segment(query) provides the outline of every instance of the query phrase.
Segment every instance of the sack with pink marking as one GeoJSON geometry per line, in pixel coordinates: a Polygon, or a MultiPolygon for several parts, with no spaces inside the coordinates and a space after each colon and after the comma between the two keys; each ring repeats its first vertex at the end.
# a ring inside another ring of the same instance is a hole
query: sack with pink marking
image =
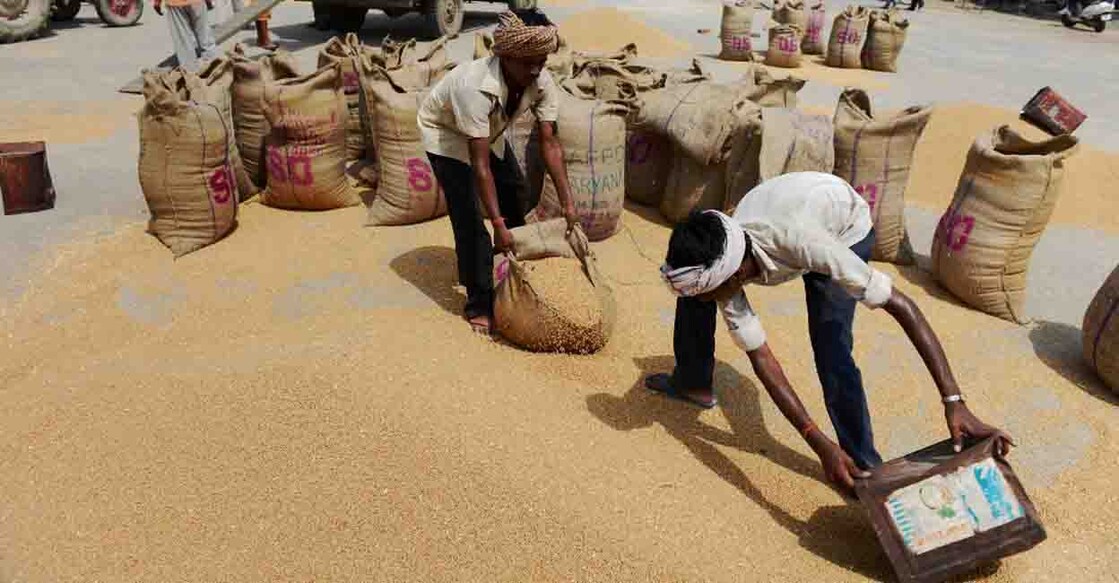
{"type": "Polygon", "coordinates": [[[266,84],[264,94],[265,112],[272,129],[266,146],[267,186],[262,195],[262,202],[270,206],[289,209],[322,210],[352,206],[361,203],[360,195],[350,187],[345,175],[346,155],[345,134],[346,106],[342,87],[340,65],[336,64],[299,78],[279,80],[266,84]]]}
{"type": "Polygon", "coordinates": [[[992,315],[1021,323],[1027,322],[1024,310],[1029,259],[1063,190],[1065,161],[1078,147],[1077,137],[1064,135],[1039,142],[1029,141],[1005,125],[975,141],[970,150],[951,204],[940,220],[935,232],[932,248],[933,273],[940,284],[966,304],[992,315]]]}
{"type": "Polygon", "coordinates": [[[356,160],[366,157],[367,151],[366,134],[363,128],[361,106],[361,64],[364,48],[356,34],[350,33],[342,37],[335,37],[325,45],[318,55],[318,67],[325,67],[338,63],[341,69],[342,81],[348,115],[345,126],[347,159],[356,160]]]}
{"type": "Polygon", "coordinates": [[[864,7],[855,5],[850,5],[834,19],[827,50],[826,64],[832,67],[858,69],[862,67],[861,55],[866,38],[869,22],[870,10],[864,7]]]}
{"type": "Polygon", "coordinates": [[[769,29],[769,46],[765,61],[765,65],[787,68],[796,68],[800,66],[802,57],[800,42],[802,31],[795,25],[779,24],[769,29]]]}
{"type": "MultiPolygon", "coordinates": [[[[191,88],[192,99],[217,105],[230,129],[234,134],[234,109],[231,90],[234,80],[233,63],[226,55],[212,60],[195,75],[187,76],[187,82],[196,85],[191,88]]],[[[251,179],[243,162],[235,137],[231,155],[231,162],[238,189],[239,200],[244,200],[256,194],[258,189],[251,179]]]]}
{"type": "Polygon", "coordinates": [[[894,115],[876,118],[872,113],[869,96],[862,89],[848,89],[841,94],[833,120],[834,124],[835,174],[850,183],[869,204],[874,223],[876,238],[872,259],[904,265],[912,264],[914,259],[904,221],[905,192],[915,149],[932,112],[931,106],[917,106],[908,108],[894,115]]]}
{"type": "Polygon", "coordinates": [[[724,0],[720,31],[721,51],[718,58],[723,60],[734,61],[755,61],[751,39],[754,7],[753,0],[724,0]]]}
{"type": "Polygon", "coordinates": [[[897,68],[896,64],[906,39],[909,21],[899,15],[893,10],[874,10],[871,14],[867,32],[867,36],[861,57],[864,69],[889,72],[896,72],[897,68]]]}
{"type": "Polygon", "coordinates": [[[238,192],[232,165],[234,139],[231,127],[218,105],[194,99],[185,78],[194,74],[176,70],[165,74],[145,72],[143,76],[145,104],[139,115],[140,154],[138,168],[140,185],[151,215],[147,231],[154,235],[178,257],[216,242],[230,232],[236,224],[238,192]]]}
{"type": "MultiPolygon", "coordinates": [[[[250,59],[245,56],[243,45],[237,44],[229,55],[233,63],[234,81],[231,90],[236,140],[246,173],[257,189],[263,188],[266,182],[265,163],[265,142],[271,130],[264,112],[263,94],[265,85],[270,81],[300,77],[293,56],[281,50],[256,59],[250,59]]],[[[243,201],[251,192],[241,192],[243,201]]]]}
{"type": "Polygon", "coordinates": [[[825,39],[823,37],[824,28],[826,24],[826,12],[823,4],[819,3],[809,8],[807,15],[807,25],[801,46],[802,53],[806,55],[821,55],[825,54],[827,46],[825,39]]]}

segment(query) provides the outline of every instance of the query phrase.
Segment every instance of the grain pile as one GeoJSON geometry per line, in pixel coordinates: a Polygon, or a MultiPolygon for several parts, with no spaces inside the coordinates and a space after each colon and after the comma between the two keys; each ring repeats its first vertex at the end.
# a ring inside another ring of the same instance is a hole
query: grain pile
{"type": "Polygon", "coordinates": [[[0,100],[0,142],[44,141],[50,144],[77,144],[106,139],[134,122],[135,113],[142,103],[142,99],[134,96],[121,96],[111,100],[82,100],[79,108],[75,102],[59,101],[22,101],[0,100]]]}
{"type": "Polygon", "coordinates": [[[583,11],[557,22],[561,33],[567,42],[577,51],[602,52],[612,52],[620,45],[622,40],[636,44],[644,57],[663,58],[677,57],[691,53],[694,47],[656,28],[650,26],[641,20],[615,8],[597,8],[583,11]]]}

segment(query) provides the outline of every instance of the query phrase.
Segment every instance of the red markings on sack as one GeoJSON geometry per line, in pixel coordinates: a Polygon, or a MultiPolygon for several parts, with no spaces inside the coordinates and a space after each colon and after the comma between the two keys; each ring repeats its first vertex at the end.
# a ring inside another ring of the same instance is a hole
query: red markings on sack
{"type": "Polygon", "coordinates": [[[233,179],[231,167],[227,165],[219,168],[212,173],[208,180],[208,184],[213,201],[218,204],[225,204],[233,199],[233,179]]]}
{"type": "Polygon", "coordinates": [[[794,53],[799,52],[799,41],[794,37],[779,37],[777,40],[777,47],[780,52],[789,53],[794,53]]]}
{"type": "Polygon", "coordinates": [[[360,87],[359,77],[356,71],[347,71],[342,74],[343,80],[343,89],[346,94],[353,94],[358,92],[360,87]]]}
{"type": "Polygon", "coordinates": [[[629,150],[629,161],[634,164],[640,165],[647,162],[652,152],[654,147],[652,142],[647,135],[640,133],[631,134],[628,144],[629,150]]]}
{"type": "Polygon", "coordinates": [[[878,197],[878,189],[876,184],[871,183],[869,184],[865,184],[855,187],[855,191],[866,200],[870,208],[871,214],[873,215],[879,202],[878,197]]]}
{"type": "Polygon", "coordinates": [[[285,152],[280,148],[269,146],[268,151],[268,157],[269,179],[284,182],[289,182],[294,185],[301,186],[309,186],[314,183],[314,179],[310,155],[306,152],[294,151],[285,152]]]}
{"type": "Polygon", "coordinates": [[[952,251],[960,251],[966,247],[975,224],[974,216],[965,215],[950,209],[941,219],[937,228],[945,245],[952,251]]]}
{"type": "Polygon", "coordinates": [[[860,44],[860,36],[858,31],[856,30],[845,29],[837,34],[837,41],[841,44],[860,44]]]}
{"type": "Polygon", "coordinates": [[[434,186],[435,181],[432,175],[432,171],[427,161],[420,158],[408,158],[405,163],[405,167],[408,174],[408,183],[412,190],[418,192],[426,192],[431,190],[434,186]]]}
{"type": "Polygon", "coordinates": [[[728,49],[736,51],[746,51],[751,50],[751,43],[749,35],[745,36],[735,36],[724,39],[724,44],[728,49]]]}

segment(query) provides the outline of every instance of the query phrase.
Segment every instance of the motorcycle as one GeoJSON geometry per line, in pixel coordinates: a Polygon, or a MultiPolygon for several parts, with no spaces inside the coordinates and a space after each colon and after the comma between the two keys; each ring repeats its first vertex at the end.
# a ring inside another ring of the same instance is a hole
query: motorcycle
{"type": "Polygon", "coordinates": [[[1103,32],[1115,11],[1115,0],[1096,0],[1083,7],[1071,1],[1067,2],[1059,12],[1062,24],[1066,27],[1072,28],[1078,24],[1084,24],[1091,27],[1098,33],[1103,32]]]}

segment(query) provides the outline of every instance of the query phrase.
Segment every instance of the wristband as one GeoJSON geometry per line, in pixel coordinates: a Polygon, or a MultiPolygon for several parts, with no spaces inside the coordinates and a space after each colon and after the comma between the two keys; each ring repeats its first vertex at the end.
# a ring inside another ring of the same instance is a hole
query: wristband
{"type": "Polygon", "coordinates": [[[800,429],[800,433],[804,439],[807,439],[810,433],[814,430],[818,429],[814,423],[810,421],[804,427],[800,429]]]}
{"type": "Polygon", "coordinates": [[[963,402],[963,398],[961,394],[954,394],[956,395],[951,395],[943,397],[942,400],[943,403],[946,404],[957,402],[963,402]]]}

